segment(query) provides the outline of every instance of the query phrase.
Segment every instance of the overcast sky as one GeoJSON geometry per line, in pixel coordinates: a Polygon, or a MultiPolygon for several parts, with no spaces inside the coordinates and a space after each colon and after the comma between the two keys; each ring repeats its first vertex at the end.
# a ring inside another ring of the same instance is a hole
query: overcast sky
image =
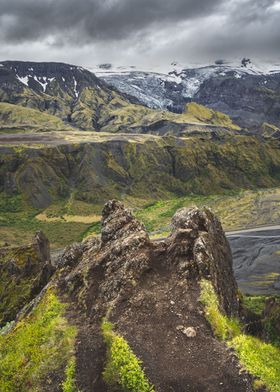
{"type": "Polygon", "coordinates": [[[90,67],[100,63],[110,62],[119,65],[139,65],[151,69],[157,66],[164,68],[175,60],[184,65],[192,63],[207,63],[219,58],[226,59],[248,57],[269,60],[280,61],[280,0],[274,0],[0,0],[0,60],[10,59],[44,61],[61,61],[90,67]]]}

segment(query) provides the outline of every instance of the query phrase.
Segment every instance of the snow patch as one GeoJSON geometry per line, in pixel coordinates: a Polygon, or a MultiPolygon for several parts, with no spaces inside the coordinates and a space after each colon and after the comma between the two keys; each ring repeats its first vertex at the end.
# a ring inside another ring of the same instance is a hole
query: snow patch
{"type": "Polygon", "coordinates": [[[27,86],[28,86],[29,76],[21,77],[17,74],[16,75],[16,76],[19,81],[27,86]]]}
{"type": "Polygon", "coordinates": [[[46,90],[46,89],[48,82],[46,77],[40,77],[40,80],[35,74],[34,79],[35,80],[42,86],[44,93],[46,90]],[[41,81],[42,79],[43,81],[43,82],[41,81]]]}
{"type": "Polygon", "coordinates": [[[80,95],[79,94],[77,90],[77,82],[74,76],[73,75],[74,87],[74,91],[76,98],[80,95]]]}

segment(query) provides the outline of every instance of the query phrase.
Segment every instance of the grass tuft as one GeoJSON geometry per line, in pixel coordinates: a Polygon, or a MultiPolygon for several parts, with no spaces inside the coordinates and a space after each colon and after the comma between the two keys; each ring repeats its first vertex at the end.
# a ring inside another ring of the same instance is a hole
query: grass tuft
{"type": "Polygon", "coordinates": [[[206,280],[201,280],[201,291],[200,302],[204,305],[206,317],[210,324],[216,337],[222,340],[228,340],[240,334],[240,327],[238,321],[234,319],[230,319],[221,313],[219,306],[218,299],[211,282],[206,280]]]}
{"type": "Polygon", "coordinates": [[[154,387],[149,382],[142,368],[142,363],[135,355],[124,338],[117,334],[113,330],[113,325],[105,319],[102,321],[102,333],[107,346],[107,361],[103,376],[106,383],[112,386],[116,386],[121,387],[123,391],[140,392],[154,392],[154,387]]]}
{"type": "Polygon", "coordinates": [[[210,281],[201,280],[201,294],[200,299],[205,309],[206,318],[211,324],[214,334],[219,338],[226,341],[229,346],[235,349],[237,355],[241,363],[247,371],[258,379],[254,381],[257,389],[264,385],[272,392],[280,392],[280,350],[276,346],[264,342],[257,338],[242,333],[241,329],[236,320],[232,320],[222,314],[219,309],[217,296],[210,281]]]}
{"type": "Polygon", "coordinates": [[[49,290],[34,311],[26,318],[18,322],[15,328],[10,332],[6,334],[0,334],[0,391],[11,392],[19,391],[23,392],[32,391],[42,391],[47,382],[50,386],[55,381],[56,377],[60,377],[61,371],[67,364],[68,360],[72,357],[76,332],[76,328],[70,326],[64,316],[65,306],[59,300],[54,291],[49,290]]]}
{"type": "Polygon", "coordinates": [[[65,392],[79,392],[76,385],[75,374],[76,366],[75,357],[71,357],[69,361],[66,368],[65,373],[66,378],[64,382],[62,384],[62,391],[65,392]]]}

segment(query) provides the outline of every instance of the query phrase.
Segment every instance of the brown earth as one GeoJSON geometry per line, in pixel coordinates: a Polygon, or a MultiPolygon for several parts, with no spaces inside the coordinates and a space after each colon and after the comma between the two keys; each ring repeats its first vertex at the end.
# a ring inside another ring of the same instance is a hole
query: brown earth
{"type": "Polygon", "coordinates": [[[215,338],[205,317],[199,298],[200,291],[199,280],[203,277],[211,280],[218,296],[221,310],[229,315],[237,315],[239,310],[236,285],[232,270],[232,262],[228,244],[219,222],[209,210],[185,209],[178,212],[173,219],[173,231],[166,240],[159,242],[151,242],[143,226],[118,201],[111,201],[104,207],[101,242],[97,239],[90,239],[79,245],[69,247],[61,257],[59,264],[64,267],[59,283],[61,293],[64,300],[71,298],[72,304],[69,309],[68,317],[71,322],[77,325],[79,331],[76,346],[77,370],[76,374],[79,389],[84,392],[105,392],[118,390],[106,385],[101,377],[105,365],[106,351],[100,328],[102,317],[107,316],[114,324],[114,329],[126,339],[136,355],[142,360],[146,375],[154,385],[157,392],[196,392],[209,391],[248,392],[253,391],[250,376],[242,371],[233,352],[215,338]],[[187,337],[183,330],[191,326],[197,336],[187,337]]]}

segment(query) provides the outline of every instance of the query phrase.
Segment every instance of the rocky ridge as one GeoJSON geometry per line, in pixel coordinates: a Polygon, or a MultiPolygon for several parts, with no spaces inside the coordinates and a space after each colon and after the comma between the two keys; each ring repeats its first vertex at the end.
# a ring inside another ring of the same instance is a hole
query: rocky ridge
{"type": "Polygon", "coordinates": [[[144,362],[145,372],[157,391],[168,391],[172,388],[176,391],[218,391],[252,391],[250,377],[244,374],[240,377],[238,364],[222,344],[213,337],[210,327],[203,314],[203,309],[199,301],[200,281],[204,277],[212,282],[218,296],[221,310],[229,316],[237,316],[239,312],[239,304],[235,280],[233,275],[230,249],[220,224],[209,210],[183,209],[177,212],[172,221],[173,230],[169,237],[159,242],[151,241],[145,229],[121,203],[112,199],[105,206],[103,211],[101,239],[90,238],[79,245],[74,245],[67,248],[58,263],[63,269],[57,282],[60,292],[64,299],[68,297],[76,305],[71,305],[68,316],[78,329],[76,352],[78,387],[85,391],[97,390],[102,392],[113,390],[103,381],[102,372],[104,365],[105,346],[100,331],[101,319],[106,316],[114,325],[117,332],[124,336],[133,350],[144,362]]]}

